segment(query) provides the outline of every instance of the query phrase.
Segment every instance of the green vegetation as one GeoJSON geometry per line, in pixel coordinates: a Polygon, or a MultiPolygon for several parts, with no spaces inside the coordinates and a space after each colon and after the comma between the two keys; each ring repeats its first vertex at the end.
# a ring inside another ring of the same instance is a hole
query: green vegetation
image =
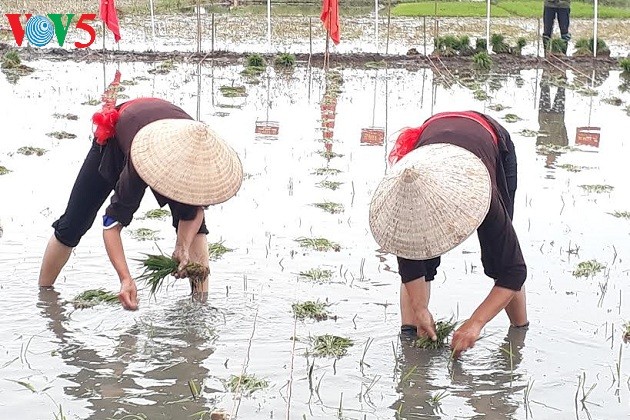
{"type": "Polygon", "coordinates": [[[538,132],[534,130],[528,129],[524,129],[520,131],[519,134],[525,137],[536,137],[538,134],[538,132]]]}
{"type": "Polygon", "coordinates": [[[435,328],[437,339],[436,341],[432,341],[429,337],[422,336],[416,340],[415,345],[417,347],[425,349],[439,349],[445,347],[448,341],[448,338],[457,326],[457,322],[453,321],[452,318],[449,320],[440,320],[435,323],[435,328]]]}
{"type": "Polygon", "coordinates": [[[11,172],[12,171],[8,169],[4,166],[1,166],[0,164],[0,176],[3,175],[5,175],[11,172]]]}
{"type": "Polygon", "coordinates": [[[571,164],[560,164],[562,165],[557,165],[557,168],[563,169],[569,172],[576,173],[580,172],[584,169],[590,169],[587,167],[582,166],[578,166],[571,164]]]}
{"type": "Polygon", "coordinates": [[[101,303],[113,304],[119,302],[118,297],[115,293],[108,292],[103,289],[91,289],[83,292],[75,297],[72,301],[73,306],[77,309],[81,309],[88,308],[95,306],[101,303]]]}
{"type": "Polygon", "coordinates": [[[318,282],[323,282],[328,281],[332,278],[333,272],[327,269],[323,270],[318,268],[314,268],[299,273],[300,277],[309,279],[310,280],[318,282]]]}
{"type": "Polygon", "coordinates": [[[625,219],[630,220],[630,211],[616,211],[613,213],[609,213],[612,215],[617,218],[621,218],[625,219]]]}
{"type": "MultiPolygon", "coordinates": [[[[159,291],[165,278],[177,271],[179,262],[163,254],[157,255],[145,254],[146,258],[142,260],[135,260],[142,263],[143,273],[135,280],[146,282],[150,287],[150,295],[153,295],[159,291]]],[[[204,281],[207,275],[207,268],[197,263],[190,263],[186,265],[185,270],[190,281],[194,283],[204,281]]]]}
{"type": "Polygon", "coordinates": [[[149,74],[167,74],[171,71],[177,68],[173,60],[166,60],[158,65],[157,67],[149,70],[148,71],[149,74]]]}
{"type": "Polygon", "coordinates": [[[20,147],[17,151],[18,154],[27,155],[25,156],[33,155],[40,156],[44,155],[47,151],[46,149],[33,147],[29,146],[23,146],[25,147],[20,147]]]}
{"type": "Polygon", "coordinates": [[[228,388],[232,393],[241,392],[245,395],[251,395],[253,392],[267,388],[269,385],[268,381],[258,378],[255,375],[245,374],[241,376],[232,375],[227,383],[228,388]]]}
{"type": "Polygon", "coordinates": [[[223,96],[226,97],[246,97],[247,95],[246,88],[243,86],[221,86],[219,89],[223,96]]]}
{"type": "MultiPolygon", "coordinates": [[[[581,38],[576,41],[575,46],[576,50],[575,55],[578,56],[593,56],[593,50],[594,38],[587,39],[585,38],[581,38]]],[[[610,51],[605,41],[598,37],[597,44],[597,56],[606,56],[610,55],[610,51]]]]}
{"type": "Polygon", "coordinates": [[[90,98],[90,99],[81,103],[81,105],[95,106],[100,104],[101,103],[98,99],[90,98]]]}
{"type": "Polygon", "coordinates": [[[630,75],[630,57],[628,58],[622,58],[619,63],[624,75],[630,75]]]}
{"type": "Polygon", "coordinates": [[[274,64],[277,66],[287,68],[291,68],[295,66],[296,60],[295,56],[293,54],[287,53],[282,53],[275,59],[274,64]]]}
{"type": "Polygon", "coordinates": [[[296,317],[301,320],[309,319],[313,319],[317,321],[325,320],[329,318],[329,314],[327,310],[328,305],[322,302],[316,301],[307,301],[300,303],[295,303],[292,305],[292,309],[296,317]]]}
{"type": "Polygon", "coordinates": [[[341,171],[337,169],[331,168],[318,168],[311,174],[318,175],[336,175],[340,173],[341,173],[341,171]]]}
{"type": "Polygon", "coordinates": [[[503,118],[506,122],[511,123],[517,122],[521,120],[522,120],[518,115],[510,113],[507,113],[503,118]]]}
{"type": "Polygon", "coordinates": [[[348,348],[352,346],[353,342],[347,338],[327,334],[322,336],[317,336],[312,339],[312,352],[315,356],[324,357],[332,357],[339,358],[347,354],[348,348]]]}
{"type": "Polygon", "coordinates": [[[624,342],[625,343],[626,343],[630,342],[630,322],[626,322],[623,326],[623,334],[622,338],[624,342]]]}
{"type": "Polygon", "coordinates": [[[471,46],[470,39],[467,35],[457,37],[453,35],[447,35],[442,37],[438,37],[434,42],[435,49],[433,53],[446,57],[455,55],[468,56],[472,55],[474,51],[471,46]]]}
{"type": "Polygon", "coordinates": [[[331,214],[336,214],[340,213],[344,211],[344,207],[343,204],[339,203],[332,202],[326,201],[327,202],[316,203],[312,204],[312,205],[325,211],[331,214]]]}
{"type": "Polygon", "coordinates": [[[341,154],[331,151],[325,150],[323,151],[317,151],[318,154],[324,158],[328,160],[335,158],[342,157],[345,155],[341,154]]]}
{"type": "Polygon", "coordinates": [[[617,97],[611,96],[613,97],[610,97],[602,99],[602,103],[603,102],[610,105],[617,106],[621,106],[623,103],[622,99],[617,97]]]}
{"type": "Polygon", "coordinates": [[[339,244],[332,242],[325,238],[309,238],[302,237],[294,240],[299,243],[301,247],[305,248],[309,248],[313,250],[320,251],[333,251],[339,252],[341,248],[339,244]]]}
{"type": "Polygon", "coordinates": [[[321,188],[324,188],[332,190],[336,190],[344,183],[333,181],[331,181],[325,180],[318,183],[317,186],[321,188]]]}
{"type": "Polygon", "coordinates": [[[597,274],[606,268],[604,265],[595,260],[587,260],[589,261],[580,262],[576,268],[573,272],[573,276],[577,278],[584,277],[591,277],[597,274]]]}
{"type": "Polygon", "coordinates": [[[489,70],[492,65],[492,59],[489,54],[485,51],[480,51],[473,56],[473,66],[478,69],[483,70],[489,70]]]}
{"type": "Polygon", "coordinates": [[[130,235],[135,239],[141,241],[151,240],[155,240],[159,239],[158,236],[159,231],[146,228],[140,228],[129,231],[130,235]]]}
{"type": "Polygon", "coordinates": [[[226,253],[234,251],[234,249],[228,248],[223,245],[224,241],[212,243],[208,244],[209,256],[210,260],[215,261],[219,259],[226,253]]]}
{"type": "Polygon", "coordinates": [[[171,212],[165,209],[153,209],[148,211],[144,214],[144,218],[149,219],[165,220],[167,218],[171,216],[171,212]]]}
{"type": "Polygon", "coordinates": [[[259,53],[255,53],[250,55],[247,57],[247,67],[256,67],[261,68],[265,66],[266,64],[265,60],[262,55],[258,54],[259,53]]]}
{"type": "Polygon", "coordinates": [[[607,193],[611,192],[614,188],[613,186],[607,185],[596,184],[592,185],[581,185],[579,186],[583,189],[588,193],[607,193]]]}
{"type": "Polygon", "coordinates": [[[0,61],[0,68],[5,69],[12,69],[19,68],[21,64],[21,60],[16,50],[12,50],[5,53],[0,61]]]}
{"type": "MultiPolygon", "coordinates": [[[[542,14],[542,5],[540,1],[534,0],[512,0],[504,1],[498,0],[491,5],[491,17],[518,17],[539,18],[542,14]]],[[[437,15],[441,17],[485,17],[487,12],[485,2],[457,1],[438,1],[437,15]]],[[[403,3],[396,6],[392,9],[392,16],[435,16],[435,1],[422,1],[415,3],[403,3]]],[[[630,18],[630,8],[600,5],[598,11],[599,19],[614,18],[619,19],[630,18]]],[[[589,3],[573,1],[571,5],[571,18],[575,19],[582,18],[593,18],[593,4],[589,3]]]]}
{"type": "Polygon", "coordinates": [[[75,134],[70,133],[63,131],[58,131],[49,133],[45,134],[49,137],[52,137],[60,140],[63,139],[73,139],[77,137],[75,134]]]}
{"type": "Polygon", "coordinates": [[[74,114],[68,114],[70,113],[64,114],[55,113],[54,115],[53,113],[53,117],[57,119],[63,119],[74,120],[78,120],[78,116],[74,114]]]}

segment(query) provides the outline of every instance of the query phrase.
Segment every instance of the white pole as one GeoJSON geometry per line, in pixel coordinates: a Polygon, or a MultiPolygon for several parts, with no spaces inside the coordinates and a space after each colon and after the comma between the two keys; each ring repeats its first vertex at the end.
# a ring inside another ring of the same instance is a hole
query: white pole
{"type": "Polygon", "coordinates": [[[149,0],[150,2],[151,22],[152,28],[153,48],[154,52],[156,50],[155,41],[155,28],[154,9],[153,0],[149,0]]]}
{"type": "Polygon", "coordinates": [[[268,46],[268,51],[271,52],[271,37],[272,39],[271,30],[271,0],[267,0],[267,26],[268,46]]]}
{"type": "Polygon", "coordinates": [[[378,43],[379,45],[378,38],[379,33],[378,28],[378,0],[375,0],[375,39],[376,51],[378,54],[378,43]]]}
{"type": "Polygon", "coordinates": [[[597,48],[598,26],[598,0],[594,0],[594,27],[593,31],[594,35],[593,48],[593,56],[596,57],[597,55],[597,48]]]}
{"type": "Polygon", "coordinates": [[[491,50],[490,41],[490,25],[491,5],[491,1],[487,0],[487,13],[486,32],[486,36],[487,50],[488,54],[489,54],[491,50]]]}

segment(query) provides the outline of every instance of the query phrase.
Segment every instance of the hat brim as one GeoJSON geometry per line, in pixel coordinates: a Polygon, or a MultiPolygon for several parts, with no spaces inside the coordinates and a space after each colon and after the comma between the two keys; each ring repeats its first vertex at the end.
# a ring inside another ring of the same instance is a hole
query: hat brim
{"type": "Polygon", "coordinates": [[[148,124],[139,131],[132,142],[130,157],[133,165],[141,178],[154,190],[168,198],[181,203],[202,206],[219,204],[228,200],[236,194],[242,185],[243,171],[241,162],[236,152],[205,124],[193,120],[183,119],[164,119],[148,124]]]}
{"type": "Polygon", "coordinates": [[[423,260],[434,258],[451,250],[466,240],[481,224],[489,211],[492,191],[491,180],[487,168],[477,156],[465,149],[451,144],[433,144],[420,147],[404,156],[382,180],[376,190],[370,205],[369,223],[373,236],[383,251],[408,259],[423,260]]]}

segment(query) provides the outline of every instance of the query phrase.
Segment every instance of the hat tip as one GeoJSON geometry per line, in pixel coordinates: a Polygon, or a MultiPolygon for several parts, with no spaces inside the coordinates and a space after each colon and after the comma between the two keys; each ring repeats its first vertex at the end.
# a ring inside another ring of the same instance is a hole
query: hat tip
{"type": "Polygon", "coordinates": [[[412,183],[416,180],[418,179],[419,175],[417,171],[412,168],[407,168],[402,172],[401,177],[403,182],[408,183],[412,183]]]}

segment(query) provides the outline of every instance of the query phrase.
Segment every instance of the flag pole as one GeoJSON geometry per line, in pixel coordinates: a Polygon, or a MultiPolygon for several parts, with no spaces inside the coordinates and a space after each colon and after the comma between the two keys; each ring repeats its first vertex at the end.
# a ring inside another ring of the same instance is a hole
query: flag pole
{"type": "Polygon", "coordinates": [[[152,29],[153,47],[154,53],[156,48],[155,45],[155,28],[154,11],[154,7],[153,0],[149,0],[150,2],[151,21],[152,29]]]}
{"type": "Polygon", "coordinates": [[[268,47],[268,52],[271,52],[271,37],[272,39],[271,30],[271,0],[267,0],[267,27],[268,47]]]}
{"type": "Polygon", "coordinates": [[[376,53],[378,53],[378,43],[379,45],[378,38],[379,33],[378,22],[378,0],[375,0],[374,6],[375,18],[375,39],[376,53]]]}
{"type": "Polygon", "coordinates": [[[598,41],[597,43],[598,31],[598,0],[594,0],[594,26],[593,33],[594,33],[593,40],[594,38],[593,45],[593,57],[595,58],[597,55],[597,49],[598,41]]]}
{"type": "Polygon", "coordinates": [[[486,39],[487,49],[488,55],[491,51],[490,46],[490,26],[491,6],[491,0],[487,0],[487,11],[486,32],[486,39]]]}

